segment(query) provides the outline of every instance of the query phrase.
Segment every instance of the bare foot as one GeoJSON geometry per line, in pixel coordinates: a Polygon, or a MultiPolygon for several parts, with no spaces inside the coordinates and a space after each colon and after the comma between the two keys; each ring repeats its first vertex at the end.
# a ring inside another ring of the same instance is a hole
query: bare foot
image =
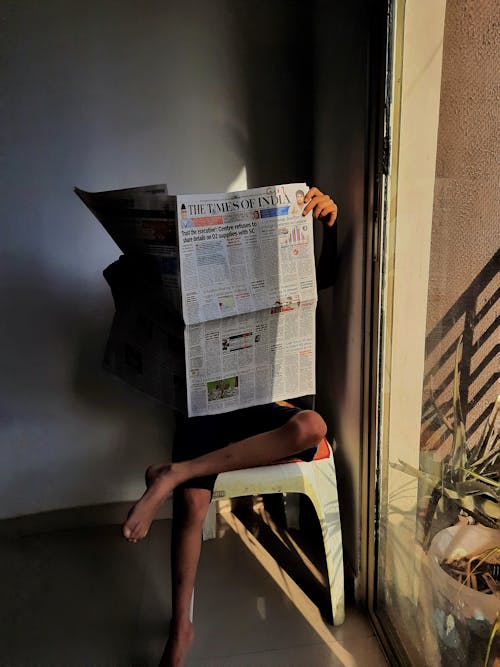
{"type": "Polygon", "coordinates": [[[192,622],[188,621],[184,624],[175,626],[171,624],[169,637],[158,667],[183,667],[187,653],[194,639],[194,631],[192,622]]]}
{"type": "Polygon", "coordinates": [[[150,466],[146,471],[146,480],[147,488],[144,494],[133,506],[128,513],[127,518],[122,528],[122,533],[127,540],[134,543],[145,538],[156,513],[164,501],[172,492],[178,482],[172,465],[166,464],[162,465],[150,466]]]}

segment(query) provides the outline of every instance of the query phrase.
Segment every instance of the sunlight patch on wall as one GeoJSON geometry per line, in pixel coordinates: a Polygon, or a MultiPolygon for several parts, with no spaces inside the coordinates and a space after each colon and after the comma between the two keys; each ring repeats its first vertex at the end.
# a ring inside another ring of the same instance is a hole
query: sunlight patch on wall
{"type": "Polygon", "coordinates": [[[237,191],[242,190],[246,190],[248,186],[247,185],[247,172],[245,164],[240,172],[232,182],[228,185],[227,192],[237,191]]]}

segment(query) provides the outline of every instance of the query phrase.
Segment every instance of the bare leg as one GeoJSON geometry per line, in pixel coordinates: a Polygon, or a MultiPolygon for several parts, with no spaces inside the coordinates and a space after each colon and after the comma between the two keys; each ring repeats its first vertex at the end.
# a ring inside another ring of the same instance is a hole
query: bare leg
{"type": "Polygon", "coordinates": [[[194,638],[193,628],[189,616],[190,605],[201,548],[203,523],[210,503],[210,491],[203,489],[193,489],[177,490],[174,495],[174,512],[173,517],[171,550],[172,586],[172,615],[169,638],[160,662],[160,667],[182,667],[187,652],[194,638]]]}
{"type": "Polygon", "coordinates": [[[319,414],[308,409],[295,414],[284,426],[245,439],[191,460],[156,467],[154,480],[138,502],[132,508],[123,527],[123,534],[129,541],[134,542],[145,537],[157,511],[168,495],[181,483],[189,479],[234,470],[265,465],[293,455],[314,445],[326,434],[326,426],[319,414]]]}

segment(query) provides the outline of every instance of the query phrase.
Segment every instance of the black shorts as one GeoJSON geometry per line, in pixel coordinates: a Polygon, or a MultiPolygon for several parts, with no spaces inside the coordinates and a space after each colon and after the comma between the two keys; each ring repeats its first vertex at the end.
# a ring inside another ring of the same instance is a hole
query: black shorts
{"type": "MultiPolygon", "coordinates": [[[[173,462],[189,460],[208,453],[226,446],[231,443],[280,427],[287,423],[291,417],[299,412],[300,408],[283,406],[276,403],[272,403],[221,414],[188,418],[180,413],[176,413],[176,430],[174,438],[172,457],[173,462]]],[[[217,474],[190,479],[177,488],[200,488],[212,491],[216,480],[217,474]]],[[[312,447],[295,456],[305,461],[313,460],[317,447],[312,447]]]]}

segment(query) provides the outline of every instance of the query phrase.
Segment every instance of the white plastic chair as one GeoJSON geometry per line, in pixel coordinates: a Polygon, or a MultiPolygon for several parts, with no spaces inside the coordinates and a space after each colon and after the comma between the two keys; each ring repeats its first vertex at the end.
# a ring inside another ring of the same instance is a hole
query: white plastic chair
{"type": "Polygon", "coordinates": [[[260,467],[222,473],[218,475],[214,489],[213,498],[203,529],[203,539],[211,539],[215,537],[216,505],[217,500],[228,499],[243,496],[279,493],[303,493],[310,498],[317,514],[321,527],[326,558],[331,600],[334,625],[340,625],[344,620],[344,580],[341,530],[335,468],[332,450],[325,437],[319,444],[314,460],[307,462],[295,460],[260,467]]]}

